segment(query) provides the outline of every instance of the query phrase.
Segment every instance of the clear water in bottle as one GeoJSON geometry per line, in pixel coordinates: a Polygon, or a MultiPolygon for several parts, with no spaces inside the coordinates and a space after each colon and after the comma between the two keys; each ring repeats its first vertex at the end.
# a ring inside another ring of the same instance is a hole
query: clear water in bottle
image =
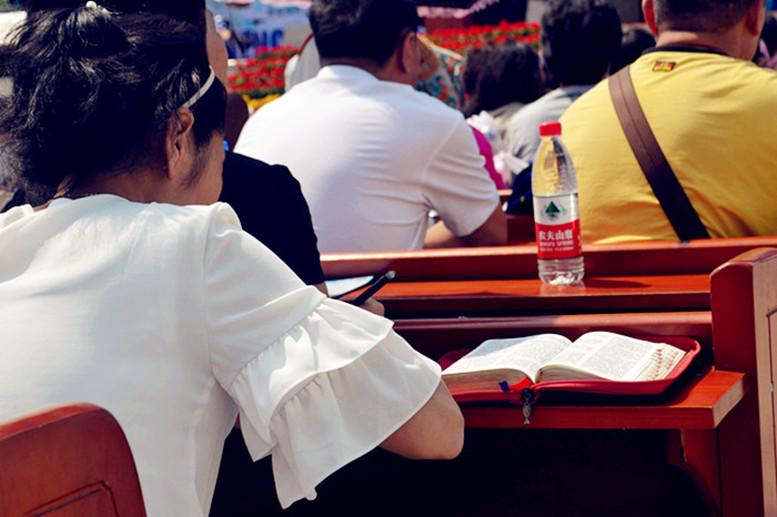
{"type": "Polygon", "coordinates": [[[584,265],[581,240],[577,181],[575,169],[569,153],[561,139],[562,128],[560,122],[550,122],[540,125],[542,142],[535,159],[532,172],[532,183],[535,225],[538,248],[538,268],[541,281],[551,285],[568,285],[580,283],[584,276],[584,265]]]}

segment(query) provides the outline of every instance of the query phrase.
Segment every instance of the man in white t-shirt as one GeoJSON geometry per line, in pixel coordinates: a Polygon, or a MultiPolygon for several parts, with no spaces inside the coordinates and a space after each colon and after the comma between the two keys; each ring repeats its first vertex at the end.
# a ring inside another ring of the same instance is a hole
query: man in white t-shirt
{"type": "Polygon", "coordinates": [[[419,43],[415,34],[419,21],[413,0],[315,0],[311,8],[311,22],[323,67],[318,75],[257,112],[247,123],[236,146],[237,152],[269,162],[287,165],[299,181],[310,206],[321,252],[417,249],[424,246],[497,245],[506,243],[506,223],[494,184],[487,175],[474,138],[462,115],[431,97],[413,89],[419,74],[419,43]],[[430,209],[436,211],[443,223],[427,233],[430,209]]]}

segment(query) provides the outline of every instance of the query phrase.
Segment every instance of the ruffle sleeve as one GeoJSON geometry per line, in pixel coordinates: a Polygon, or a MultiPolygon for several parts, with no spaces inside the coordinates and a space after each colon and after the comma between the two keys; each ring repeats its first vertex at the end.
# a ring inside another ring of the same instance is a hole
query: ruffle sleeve
{"type": "Polygon", "coordinates": [[[419,410],[432,396],[440,381],[440,368],[436,363],[418,353],[393,331],[391,322],[344,303],[325,298],[317,307],[289,330],[260,352],[239,371],[228,391],[240,408],[241,429],[246,443],[254,460],[271,454],[278,497],[284,509],[301,498],[315,499],[315,487],[330,474],[379,445],[419,410]]]}
{"type": "Polygon", "coordinates": [[[254,460],[272,453],[278,497],[285,508],[300,498],[315,498],[315,486],[333,472],[383,442],[431,398],[441,379],[438,364],[420,355],[392,330],[392,322],[348,304],[329,299],[314,287],[306,286],[263,245],[241,230],[234,211],[225,204],[212,205],[212,217],[204,249],[203,333],[207,333],[211,369],[217,381],[238,405],[243,436],[254,460]]]}

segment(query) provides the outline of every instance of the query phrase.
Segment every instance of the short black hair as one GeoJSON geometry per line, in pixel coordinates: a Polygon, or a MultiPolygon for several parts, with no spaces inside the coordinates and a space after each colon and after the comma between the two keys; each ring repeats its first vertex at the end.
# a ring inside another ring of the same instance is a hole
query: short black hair
{"type": "Polygon", "coordinates": [[[764,26],[762,31],[761,38],[766,44],[771,55],[777,53],[777,19],[774,14],[770,14],[767,15],[764,26]]]}
{"type": "Polygon", "coordinates": [[[555,80],[563,85],[583,85],[597,83],[606,75],[621,46],[622,30],[620,17],[616,9],[609,0],[550,0],[542,19],[543,56],[548,70],[555,80]]]}
{"type": "Polygon", "coordinates": [[[648,30],[638,27],[632,27],[625,31],[623,35],[621,49],[611,68],[610,73],[613,74],[637,60],[642,54],[646,50],[655,46],[656,42],[655,38],[648,30]]]}
{"type": "Polygon", "coordinates": [[[463,60],[463,68],[461,74],[462,89],[464,94],[468,96],[474,95],[477,89],[478,82],[487,64],[489,52],[487,48],[479,47],[473,47],[467,50],[463,60]]]}
{"type": "Polygon", "coordinates": [[[414,0],[313,0],[310,12],[310,22],[321,59],[363,59],[371,61],[383,67],[395,52],[403,36],[410,31],[415,31],[422,23],[417,13],[417,8],[414,0]]]}
{"type": "Polygon", "coordinates": [[[529,103],[539,98],[541,85],[540,76],[539,57],[530,46],[520,43],[486,48],[475,54],[474,65],[478,68],[473,88],[473,78],[469,77],[470,57],[468,52],[465,62],[464,81],[471,84],[465,84],[465,91],[470,97],[464,110],[466,116],[471,116],[484,110],[490,111],[514,102],[529,103]]]}
{"type": "MultiPolygon", "coordinates": [[[[114,12],[131,13],[142,11],[169,16],[174,19],[190,23],[204,34],[206,30],[204,14],[206,9],[205,0],[97,0],[98,4],[114,12]]],[[[26,12],[34,12],[49,9],[65,8],[74,9],[84,5],[86,1],[80,0],[25,0],[24,4],[26,12]]]]}
{"type": "Polygon", "coordinates": [[[763,0],[654,0],[654,11],[657,25],[664,30],[673,30],[698,32],[721,32],[732,27],[744,17],[748,9],[755,3],[763,3],[763,0]]]}
{"type": "MultiPolygon", "coordinates": [[[[13,84],[11,100],[0,107],[0,134],[4,135],[3,150],[16,186],[31,192],[53,192],[66,178],[78,183],[101,174],[123,170],[141,164],[161,164],[164,160],[164,142],[168,123],[178,110],[208,80],[210,70],[202,39],[188,23],[149,13],[121,14],[88,7],[73,9],[49,9],[31,12],[27,18],[13,33],[4,54],[13,84]]],[[[226,93],[217,80],[191,108],[195,118],[193,133],[196,146],[203,150],[216,133],[223,131],[226,93]]]]}

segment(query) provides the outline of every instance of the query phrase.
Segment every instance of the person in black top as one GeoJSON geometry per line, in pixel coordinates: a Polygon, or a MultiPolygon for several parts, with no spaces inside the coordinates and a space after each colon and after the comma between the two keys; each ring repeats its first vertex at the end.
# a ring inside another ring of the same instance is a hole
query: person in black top
{"type": "Polygon", "coordinates": [[[270,249],[308,285],[323,285],[324,279],[316,238],[309,209],[298,182],[286,167],[277,165],[272,166],[260,161],[227,151],[223,173],[223,186],[220,201],[230,204],[237,213],[244,231],[252,235],[270,249]]]}

